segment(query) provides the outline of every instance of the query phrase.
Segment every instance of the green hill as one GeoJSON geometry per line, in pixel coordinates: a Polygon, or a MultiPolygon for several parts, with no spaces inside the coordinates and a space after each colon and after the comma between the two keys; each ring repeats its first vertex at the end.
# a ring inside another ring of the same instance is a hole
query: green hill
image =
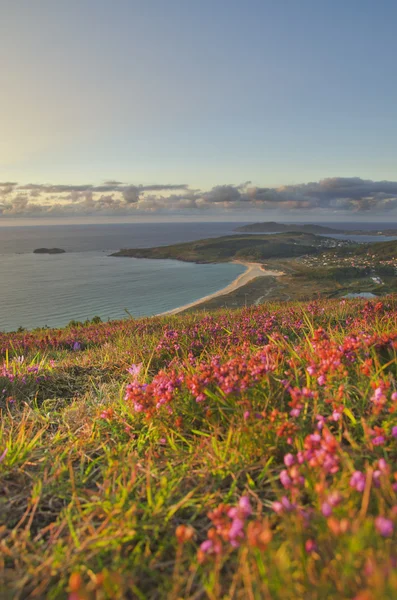
{"type": "Polygon", "coordinates": [[[223,262],[233,260],[259,261],[271,258],[284,258],[300,256],[317,252],[328,245],[336,245],[333,239],[316,236],[314,234],[297,232],[266,235],[235,235],[201,240],[187,243],[165,246],[143,249],[124,249],[112,255],[118,257],[127,257],[161,259],[174,259],[191,262],[223,262]]]}

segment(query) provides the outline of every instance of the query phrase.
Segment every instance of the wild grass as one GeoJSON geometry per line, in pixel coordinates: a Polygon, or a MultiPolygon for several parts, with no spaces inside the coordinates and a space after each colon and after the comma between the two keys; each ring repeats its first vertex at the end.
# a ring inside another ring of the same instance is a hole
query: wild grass
{"type": "Polygon", "coordinates": [[[0,407],[0,598],[139,599],[341,599],[371,600],[396,597],[397,443],[397,384],[396,380],[397,300],[389,296],[381,302],[331,301],[263,305],[240,310],[116,322],[0,335],[0,407]]]}

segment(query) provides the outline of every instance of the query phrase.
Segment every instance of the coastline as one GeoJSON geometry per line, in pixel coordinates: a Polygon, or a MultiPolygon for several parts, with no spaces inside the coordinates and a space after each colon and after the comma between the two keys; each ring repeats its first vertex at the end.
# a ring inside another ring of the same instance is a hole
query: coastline
{"type": "Polygon", "coordinates": [[[165,316],[174,315],[199,305],[214,298],[225,295],[234,291],[250,282],[258,277],[277,277],[285,274],[281,271],[275,271],[264,269],[262,263],[250,262],[234,260],[232,263],[242,265],[246,267],[245,271],[229,284],[225,287],[215,292],[190,303],[184,305],[158,314],[155,316],[165,316]]]}

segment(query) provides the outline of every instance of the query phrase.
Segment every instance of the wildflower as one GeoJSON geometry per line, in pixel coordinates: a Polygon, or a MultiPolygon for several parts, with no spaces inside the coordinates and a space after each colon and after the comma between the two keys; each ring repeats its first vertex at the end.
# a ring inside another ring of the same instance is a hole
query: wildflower
{"type": "Polygon", "coordinates": [[[329,517],[332,513],[332,508],[328,502],[323,502],[321,507],[321,511],[322,513],[325,517],[329,517]]]}
{"type": "Polygon", "coordinates": [[[359,471],[355,471],[352,476],[349,483],[351,487],[355,489],[359,492],[363,492],[365,488],[365,483],[366,481],[365,477],[363,473],[359,471]]]}
{"type": "Polygon", "coordinates": [[[378,446],[382,445],[386,442],[385,437],[380,435],[381,436],[377,436],[374,438],[372,440],[373,445],[378,446]]]}
{"type": "Polygon", "coordinates": [[[391,431],[393,437],[396,438],[397,438],[397,426],[393,426],[392,431],[392,433],[391,431]]]}
{"type": "Polygon", "coordinates": [[[335,410],[334,410],[332,414],[331,419],[336,422],[340,419],[342,415],[341,411],[335,410]]]}
{"type": "Polygon", "coordinates": [[[290,502],[288,498],[286,496],[282,496],[281,501],[274,501],[272,504],[272,509],[278,514],[280,514],[285,511],[288,512],[292,512],[296,507],[296,505],[290,502]]]}
{"type": "Polygon", "coordinates": [[[189,525],[179,525],[176,529],[175,533],[177,540],[179,544],[183,544],[191,539],[194,535],[195,531],[193,527],[189,525]]]}
{"type": "Polygon", "coordinates": [[[289,414],[293,417],[299,417],[300,415],[301,410],[299,408],[295,408],[291,410],[289,414]]]}
{"type": "Polygon", "coordinates": [[[290,453],[289,453],[284,456],[284,463],[287,467],[291,467],[295,462],[295,460],[294,456],[290,453]]]}
{"type": "Polygon", "coordinates": [[[383,537],[391,537],[393,533],[394,528],[393,523],[391,520],[380,516],[375,519],[375,526],[379,534],[383,537]]]}
{"type": "Polygon", "coordinates": [[[267,522],[263,523],[259,521],[253,521],[248,524],[247,529],[247,541],[250,546],[255,547],[262,551],[266,549],[272,538],[272,532],[267,522]]]}
{"type": "Polygon", "coordinates": [[[128,369],[128,373],[134,377],[132,378],[136,379],[138,376],[142,368],[142,363],[138,363],[140,364],[134,364],[130,367],[128,369]]]}
{"type": "Polygon", "coordinates": [[[78,341],[74,342],[73,347],[72,346],[73,351],[77,351],[81,350],[81,345],[78,341]]]}
{"type": "Polygon", "coordinates": [[[284,488],[288,488],[291,487],[292,481],[290,477],[289,476],[288,471],[284,469],[280,474],[280,481],[284,488]]]}
{"type": "Polygon", "coordinates": [[[305,543],[305,549],[307,553],[311,553],[317,551],[318,549],[317,545],[315,541],[311,539],[308,539],[305,543]]]}

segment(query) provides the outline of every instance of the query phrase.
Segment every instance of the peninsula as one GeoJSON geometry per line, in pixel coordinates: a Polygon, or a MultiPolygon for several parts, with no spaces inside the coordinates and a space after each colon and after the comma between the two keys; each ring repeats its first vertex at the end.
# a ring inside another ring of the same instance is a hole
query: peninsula
{"type": "Polygon", "coordinates": [[[113,254],[114,257],[127,257],[157,259],[174,259],[188,262],[207,263],[229,262],[235,260],[254,262],[276,258],[291,258],[309,254],[314,254],[321,250],[351,245],[352,243],[348,241],[319,236],[309,233],[296,232],[292,233],[280,233],[265,235],[234,235],[205,239],[186,243],[148,248],[123,249],[113,254]]]}

